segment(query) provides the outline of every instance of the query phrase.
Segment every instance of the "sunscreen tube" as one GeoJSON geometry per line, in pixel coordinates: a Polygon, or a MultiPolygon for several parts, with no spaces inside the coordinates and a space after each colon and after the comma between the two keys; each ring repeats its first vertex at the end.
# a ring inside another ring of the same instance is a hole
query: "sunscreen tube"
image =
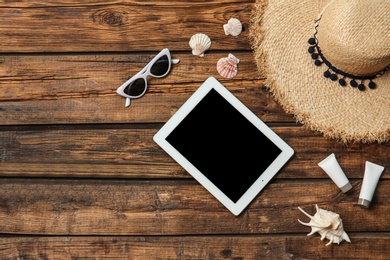
{"type": "Polygon", "coordinates": [[[359,197],[358,204],[359,205],[368,208],[370,204],[375,191],[379,180],[381,175],[384,170],[384,167],[370,162],[366,160],[365,171],[363,181],[359,197]]]}
{"type": "Polygon", "coordinates": [[[333,181],[341,190],[341,191],[345,193],[350,190],[352,186],[349,181],[345,174],[341,168],[334,154],[335,153],[333,153],[319,163],[318,164],[328,175],[333,181]]]}

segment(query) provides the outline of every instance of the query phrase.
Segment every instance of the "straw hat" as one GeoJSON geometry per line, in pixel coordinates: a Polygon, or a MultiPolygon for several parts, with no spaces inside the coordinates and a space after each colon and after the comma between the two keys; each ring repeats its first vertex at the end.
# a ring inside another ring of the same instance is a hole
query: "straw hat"
{"type": "Polygon", "coordinates": [[[321,132],[327,137],[343,141],[376,142],[384,142],[390,139],[390,0],[288,0],[257,0],[252,15],[250,34],[255,57],[259,70],[266,78],[266,84],[276,99],[288,113],[294,114],[297,120],[310,129],[321,132]]]}

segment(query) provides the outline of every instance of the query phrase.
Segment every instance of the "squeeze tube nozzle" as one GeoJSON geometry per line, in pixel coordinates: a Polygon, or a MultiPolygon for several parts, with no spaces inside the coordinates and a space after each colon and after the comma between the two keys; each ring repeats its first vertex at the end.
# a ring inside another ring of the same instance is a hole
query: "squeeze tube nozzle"
{"type": "Polygon", "coordinates": [[[336,158],[334,153],[330,155],[318,164],[328,175],[333,181],[341,190],[341,191],[345,193],[349,191],[352,187],[352,186],[349,181],[339,164],[336,158]]]}
{"type": "Polygon", "coordinates": [[[359,205],[368,209],[375,191],[379,180],[383,171],[384,171],[384,167],[370,162],[366,160],[365,171],[363,181],[359,197],[358,204],[359,205]]]}

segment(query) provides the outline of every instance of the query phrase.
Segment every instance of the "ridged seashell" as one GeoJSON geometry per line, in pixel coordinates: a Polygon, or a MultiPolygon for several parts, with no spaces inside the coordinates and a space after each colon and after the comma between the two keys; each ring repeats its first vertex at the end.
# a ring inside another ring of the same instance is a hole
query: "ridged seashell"
{"type": "Polygon", "coordinates": [[[190,38],[189,44],[192,49],[192,54],[195,55],[202,57],[204,56],[204,52],[205,52],[210,48],[211,44],[211,39],[205,34],[201,33],[197,33],[190,38]]]}
{"type": "Polygon", "coordinates": [[[333,243],[337,243],[338,244],[344,240],[350,243],[351,242],[346,232],[344,231],[342,221],[339,214],[319,208],[316,204],[316,209],[317,211],[313,217],[307,213],[299,207],[297,208],[302,212],[311,219],[309,223],[305,223],[297,219],[300,223],[306,226],[310,226],[312,229],[308,236],[312,235],[317,232],[321,235],[321,240],[325,240],[323,239],[326,238],[330,241],[325,245],[327,246],[333,243]]]}
{"type": "Polygon", "coordinates": [[[242,23],[236,18],[230,18],[227,24],[224,24],[223,27],[224,31],[226,35],[238,36],[242,31],[242,23]]]}
{"type": "Polygon", "coordinates": [[[223,77],[228,78],[232,78],[236,75],[238,71],[237,66],[239,62],[239,58],[238,60],[234,55],[230,53],[227,57],[222,58],[218,60],[217,65],[217,70],[219,74],[223,77]]]}

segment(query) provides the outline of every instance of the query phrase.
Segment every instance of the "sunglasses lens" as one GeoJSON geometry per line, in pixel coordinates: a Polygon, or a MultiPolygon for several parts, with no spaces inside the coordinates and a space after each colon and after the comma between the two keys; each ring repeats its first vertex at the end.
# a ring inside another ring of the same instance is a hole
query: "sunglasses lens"
{"type": "Polygon", "coordinates": [[[124,92],[130,96],[134,97],[138,97],[142,95],[144,93],[146,86],[145,81],[143,78],[139,78],[129,84],[124,90],[124,92]]]}
{"type": "Polygon", "coordinates": [[[150,71],[154,76],[162,76],[166,74],[168,72],[169,68],[169,60],[167,56],[168,55],[164,55],[155,62],[151,68],[150,71]]]}

